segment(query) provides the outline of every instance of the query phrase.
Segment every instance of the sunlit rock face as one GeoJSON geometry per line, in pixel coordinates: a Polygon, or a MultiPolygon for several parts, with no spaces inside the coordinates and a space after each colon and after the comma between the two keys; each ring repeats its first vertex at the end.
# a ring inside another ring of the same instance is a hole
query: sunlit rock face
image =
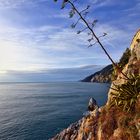
{"type": "MultiPolygon", "coordinates": [[[[95,100],[91,99],[88,104],[89,110],[87,114],[81,120],[76,123],[72,124],[72,125],[55,136],[52,140],[140,140],[140,97],[138,97],[138,98],[135,105],[135,110],[133,113],[129,112],[126,112],[115,106],[110,108],[108,104],[112,97],[111,93],[112,89],[111,88],[108,94],[108,100],[106,105],[102,107],[98,108],[98,107],[95,100]]],[[[122,70],[124,74],[128,76],[132,74],[139,75],[140,75],[140,30],[138,30],[132,41],[132,43],[130,47],[131,49],[131,54],[130,58],[128,62],[122,70]]],[[[119,73],[116,80],[112,82],[115,84],[121,85],[127,81],[125,77],[120,73],[119,73]]],[[[113,84],[112,85],[111,87],[113,87],[113,84]]]]}
{"type": "Polygon", "coordinates": [[[131,43],[130,47],[131,51],[134,47],[137,41],[135,40],[140,39],[140,28],[134,36],[131,43]]]}
{"type": "MultiPolygon", "coordinates": [[[[140,73],[140,30],[138,30],[138,31],[135,35],[133,39],[130,47],[131,51],[131,55],[128,62],[123,69],[122,72],[129,77],[134,74],[135,75],[139,75],[140,73]]],[[[128,81],[127,80],[125,76],[121,73],[119,73],[116,80],[114,81],[113,82],[111,86],[113,89],[114,87],[114,85],[119,85],[124,83],[128,81]]],[[[110,89],[108,95],[108,103],[111,97],[110,93],[114,90],[110,89]]]]}

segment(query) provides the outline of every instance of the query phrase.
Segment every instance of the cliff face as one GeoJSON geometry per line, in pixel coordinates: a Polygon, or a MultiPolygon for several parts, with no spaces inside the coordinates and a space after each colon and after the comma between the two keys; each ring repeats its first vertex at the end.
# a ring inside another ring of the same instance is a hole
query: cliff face
{"type": "MultiPolygon", "coordinates": [[[[61,133],[56,135],[52,140],[140,140],[140,86],[138,84],[138,96],[137,96],[135,104],[134,104],[132,112],[122,110],[120,107],[116,106],[110,106],[110,103],[113,98],[114,100],[114,96],[110,93],[114,92],[113,88],[115,88],[114,85],[122,85],[127,82],[126,77],[120,73],[115,81],[112,82],[111,88],[108,94],[109,94],[107,103],[105,106],[98,108],[98,106],[96,102],[92,102],[92,109],[89,109],[89,113],[85,116],[79,121],[73,124],[69,127],[61,132],[61,133]]],[[[138,75],[140,75],[140,29],[135,36],[133,40],[130,49],[131,47],[131,55],[127,64],[123,69],[123,73],[128,76],[133,74],[138,75]]]]}
{"type": "MultiPolygon", "coordinates": [[[[140,75],[140,30],[138,30],[138,31],[135,35],[133,39],[130,47],[131,53],[131,55],[128,62],[123,69],[122,72],[129,77],[130,76],[133,74],[136,75],[140,75]]],[[[108,95],[108,100],[107,104],[111,99],[111,92],[115,92],[111,89],[114,88],[115,86],[113,85],[119,85],[123,84],[127,82],[126,77],[120,73],[119,75],[118,73],[117,79],[114,81],[113,81],[111,86],[112,88],[110,88],[108,95]]]]}

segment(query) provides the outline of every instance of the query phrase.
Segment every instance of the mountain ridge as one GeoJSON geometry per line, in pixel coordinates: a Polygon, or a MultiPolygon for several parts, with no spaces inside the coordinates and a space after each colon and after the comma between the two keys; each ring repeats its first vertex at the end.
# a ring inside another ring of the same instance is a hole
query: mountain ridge
{"type": "Polygon", "coordinates": [[[101,70],[96,72],[95,73],[90,75],[90,76],[87,77],[80,81],[83,82],[93,82],[106,83],[110,83],[111,81],[111,77],[113,70],[113,65],[111,64],[105,67],[101,70]]]}

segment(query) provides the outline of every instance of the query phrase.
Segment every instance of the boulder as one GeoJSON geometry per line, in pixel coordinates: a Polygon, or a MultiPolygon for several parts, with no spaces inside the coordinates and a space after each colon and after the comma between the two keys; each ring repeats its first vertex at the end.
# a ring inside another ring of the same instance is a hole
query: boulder
{"type": "Polygon", "coordinates": [[[97,104],[95,99],[91,98],[90,99],[88,105],[88,109],[89,111],[93,111],[97,108],[97,104]]]}

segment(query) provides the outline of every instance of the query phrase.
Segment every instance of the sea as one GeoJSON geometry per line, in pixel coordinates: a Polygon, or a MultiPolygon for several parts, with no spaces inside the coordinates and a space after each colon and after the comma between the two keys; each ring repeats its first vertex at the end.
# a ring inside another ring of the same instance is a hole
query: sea
{"type": "Polygon", "coordinates": [[[14,82],[10,83],[0,83],[0,140],[47,140],[55,135],[65,128],[67,128],[70,124],[75,122],[79,120],[87,110],[88,101],[91,97],[95,99],[100,107],[105,104],[107,99],[107,93],[109,89],[109,84],[92,83],[72,82],[66,82],[60,81],[58,82],[47,82],[41,83],[37,82],[33,83],[29,82],[27,83],[17,82],[19,83],[14,82]]]}

